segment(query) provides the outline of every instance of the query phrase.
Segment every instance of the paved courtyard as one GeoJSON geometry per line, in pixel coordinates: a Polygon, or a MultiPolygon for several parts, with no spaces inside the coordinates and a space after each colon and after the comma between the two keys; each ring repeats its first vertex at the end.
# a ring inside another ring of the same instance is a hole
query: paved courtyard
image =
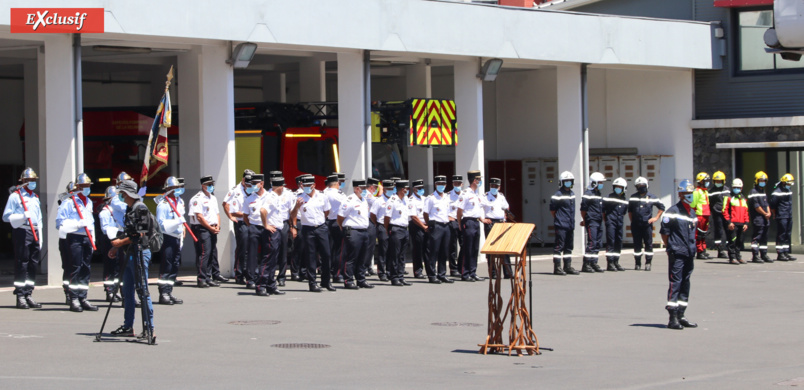
{"type": "MultiPolygon", "coordinates": [[[[804,262],[730,265],[721,260],[696,261],[688,317],[700,327],[676,332],[665,328],[666,257],[662,254],[654,260],[654,270],[558,277],[551,275],[551,261],[542,255],[532,261],[534,328],[541,346],[554,349],[537,356],[478,355],[477,351],[486,334],[488,282],[433,285],[412,278],[413,287],[393,287],[374,278],[376,289],[315,294],[306,291],[305,283],[288,282],[285,296],[257,297],[254,292],[228,282],[219,288],[197,289],[190,283],[174,291],[186,304],[155,307],[157,347],[107,338],[103,343],[92,342],[105,314],[105,304],[99,312],[69,313],[60,288],[38,289],[34,296],[45,305],[39,310],[16,310],[10,289],[3,289],[0,310],[0,388],[52,389],[57,388],[353,388],[464,388],[521,387],[557,389],[753,389],[804,386],[804,262]],[[294,343],[324,344],[325,348],[280,348],[276,345],[294,343]]],[[[111,331],[122,323],[122,309],[115,304],[105,331],[111,331]]],[[[102,306],[102,289],[96,285],[89,290],[90,299],[102,306]]],[[[633,268],[631,257],[624,255],[623,266],[633,268]]],[[[134,328],[140,332],[139,310],[134,328]]]]}

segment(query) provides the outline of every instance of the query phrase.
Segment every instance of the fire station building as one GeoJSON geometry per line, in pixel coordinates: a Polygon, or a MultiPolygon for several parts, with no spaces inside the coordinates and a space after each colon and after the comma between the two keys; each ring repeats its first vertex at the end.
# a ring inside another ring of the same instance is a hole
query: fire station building
{"type": "MultiPolygon", "coordinates": [[[[121,2],[76,0],[58,7],[102,9],[102,33],[48,33],[49,25],[37,15],[56,3],[9,0],[0,16],[0,172],[5,185],[15,184],[21,170],[30,165],[41,175],[39,190],[45,219],[43,268],[51,285],[62,284],[55,221],[58,195],[78,173],[86,170],[95,181],[92,194],[101,194],[120,163],[142,164],[145,140],[123,132],[118,124],[77,123],[82,112],[120,111],[133,107],[148,107],[154,113],[171,66],[176,69],[171,94],[180,133],[171,137],[169,173],[186,178],[187,199],[200,189],[199,177],[213,174],[219,197],[241,179],[237,155],[253,145],[235,126],[236,104],[264,102],[337,102],[339,168],[350,179],[373,175],[370,102],[428,98],[455,100],[459,138],[456,146],[429,148],[403,145],[400,151],[407,178],[424,179],[431,191],[433,174],[463,174],[472,169],[505,179],[502,189],[523,221],[536,223],[543,240],[550,242],[549,195],[556,191],[558,172],[573,171],[579,198],[590,169],[632,180],[641,175],[651,179],[651,189],[669,205],[674,199],[674,184],[693,175],[693,119],[695,71],[721,68],[715,26],[708,22],[591,14],[440,0],[374,0],[349,3],[327,0],[291,1],[190,1],[186,0],[121,2]],[[255,43],[256,53],[244,66],[231,57],[246,43],[255,43]],[[29,9],[34,25],[21,26],[8,9],[29,9]],[[98,144],[126,141],[131,145],[110,152],[98,144]],[[498,73],[488,63],[493,59],[503,60],[498,73]]],[[[219,237],[218,248],[222,270],[231,270],[234,244],[232,233],[219,237]]],[[[11,254],[9,227],[4,223],[0,251],[11,254]]],[[[185,265],[192,263],[192,245],[185,245],[185,265]]],[[[583,243],[582,229],[576,229],[576,248],[583,243]]],[[[163,183],[149,183],[149,193],[158,192],[163,183]]],[[[232,231],[228,220],[222,217],[222,232],[232,231]]],[[[2,260],[0,269],[12,268],[14,262],[2,260]]],[[[139,176],[139,168],[127,168],[131,176],[139,176]]]]}

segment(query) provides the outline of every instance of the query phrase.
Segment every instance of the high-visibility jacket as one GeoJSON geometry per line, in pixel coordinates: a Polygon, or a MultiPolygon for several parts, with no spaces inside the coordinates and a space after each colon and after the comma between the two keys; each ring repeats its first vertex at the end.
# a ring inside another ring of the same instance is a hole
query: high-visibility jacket
{"type": "Polygon", "coordinates": [[[726,197],[723,201],[723,215],[726,220],[731,223],[737,223],[744,224],[748,223],[749,219],[748,203],[742,195],[738,195],[737,197],[731,196],[726,197]]]}
{"type": "Polygon", "coordinates": [[[696,187],[693,193],[693,201],[691,205],[696,211],[696,215],[701,216],[710,216],[709,199],[708,192],[706,188],[696,187]]]}

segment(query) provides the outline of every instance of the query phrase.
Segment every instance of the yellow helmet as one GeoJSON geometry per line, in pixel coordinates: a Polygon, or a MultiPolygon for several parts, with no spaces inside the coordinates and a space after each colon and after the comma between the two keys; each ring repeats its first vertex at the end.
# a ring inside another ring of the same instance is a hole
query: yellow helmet
{"type": "Polygon", "coordinates": [[[782,183],[793,184],[794,180],[794,178],[792,174],[788,173],[785,173],[780,180],[782,183]]]}
{"type": "Polygon", "coordinates": [[[768,177],[766,173],[762,171],[760,171],[755,174],[755,184],[756,184],[761,180],[766,180],[767,182],[768,177]]]}
{"type": "Polygon", "coordinates": [[[696,177],[696,181],[699,182],[705,181],[710,179],[710,176],[705,172],[699,172],[696,177]]]}
{"type": "Polygon", "coordinates": [[[712,179],[716,181],[724,181],[726,180],[726,176],[725,173],[721,171],[718,171],[713,174],[712,179]]]}

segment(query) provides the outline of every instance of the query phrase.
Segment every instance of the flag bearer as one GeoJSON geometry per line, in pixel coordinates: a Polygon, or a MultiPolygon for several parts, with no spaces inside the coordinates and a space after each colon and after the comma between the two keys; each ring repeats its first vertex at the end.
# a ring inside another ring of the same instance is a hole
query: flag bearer
{"type": "Polygon", "coordinates": [[[644,253],[645,257],[645,271],[650,271],[653,257],[653,239],[654,223],[661,218],[661,216],[665,210],[664,204],[654,195],[648,191],[649,184],[647,179],[643,177],[638,177],[635,181],[637,192],[629,197],[629,208],[628,210],[634,244],[635,270],[640,270],[642,266],[641,258],[644,253]],[[652,216],[654,206],[657,210],[657,214],[652,216]]]}
{"type": "Polygon", "coordinates": [[[743,183],[741,179],[735,178],[732,184],[732,194],[724,198],[722,213],[726,221],[727,243],[729,262],[733,264],[745,264],[746,262],[742,259],[739,245],[743,240],[743,234],[748,228],[749,215],[748,204],[742,191],[743,187],[743,183]]]}
{"type": "Polygon", "coordinates": [[[765,189],[768,177],[762,170],[755,174],[755,185],[748,197],[750,215],[752,216],[753,234],[751,246],[752,252],[752,262],[758,263],[773,262],[767,255],[767,238],[770,219],[771,215],[765,189]]]}
{"type": "Polygon", "coordinates": [[[694,261],[696,250],[696,227],[697,223],[696,210],[691,205],[694,201],[694,194],[695,188],[690,180],[684,179],[679,183],[678,190],[679,201],[663,214],[661,231],[662,239],[667,249],[669,268],[669,281],[668,298],[666,309],[669,314],[668,328],[680,330],[686,327],[695,328],[697,324],[690,322],[684,317],[688,304],[690,289],[690,279],[694,266],[694,261]]]}
{"type": "Polygon", "coordinates": [[[175,177],[171,176],[166,179],[163,189],[166,195],[157,206],[156,215],[156,220],[163,234],[163,243],[160,252],[161,257],[159,278],[157,282],[160,294],[159,303],[167,305],[182,304],[184,300],[174,297],[172,293],[178,273],[181,260],[181,250],[185,232],[184,222],[185,206],[181,196],[184,192],[184,185],[175,177]]]}
{"type": "Polygon", "coordinates": [[[789,256],[790,250],[793,211],[792,210],[792,188],[794,184],[794,178],[789,172],[782,176],[782,177],[771,195],[770,204],[771,211],[773,216],[777,222],[777,235],[776,242],[777,260],[782,261],[792,261],[796,259],[789,256]]]}
{"type": "Polygon", "coordinates": [[[607,246],[606,252],[607,260],[607,271],[624,271],[624,268],[620,266],[619,262],[623,236],[624,217],[627,211],[629,203],[625,198],[625,190],[627,186],[627,182],[624,178],[620,177],[613,181],[613,192],[603,199],[604,205],[603,211],[606,228],[607,246]]]}
{"type": "Polygon", "coordinates": [[[14,294],[16,295],[16,307],[20,309],[41,308],[41,304],[37,303],[31,296],[35,286],[35,280],[37,268],[40,261],[40,250],[42,246],[42,237],[41,233],[42,217],[38,195],[34,191],[37,187],[37,181],[38,177],[32,168],[26,168],[20,176],[18,189],[10,194],[3,213],[3,221],[8,222],[12,225],[12,232],[11,236],[14,250],[15,260],[14,294]],[[37,240],[34,239],[34,234],[37,234],[37,240]]]}

